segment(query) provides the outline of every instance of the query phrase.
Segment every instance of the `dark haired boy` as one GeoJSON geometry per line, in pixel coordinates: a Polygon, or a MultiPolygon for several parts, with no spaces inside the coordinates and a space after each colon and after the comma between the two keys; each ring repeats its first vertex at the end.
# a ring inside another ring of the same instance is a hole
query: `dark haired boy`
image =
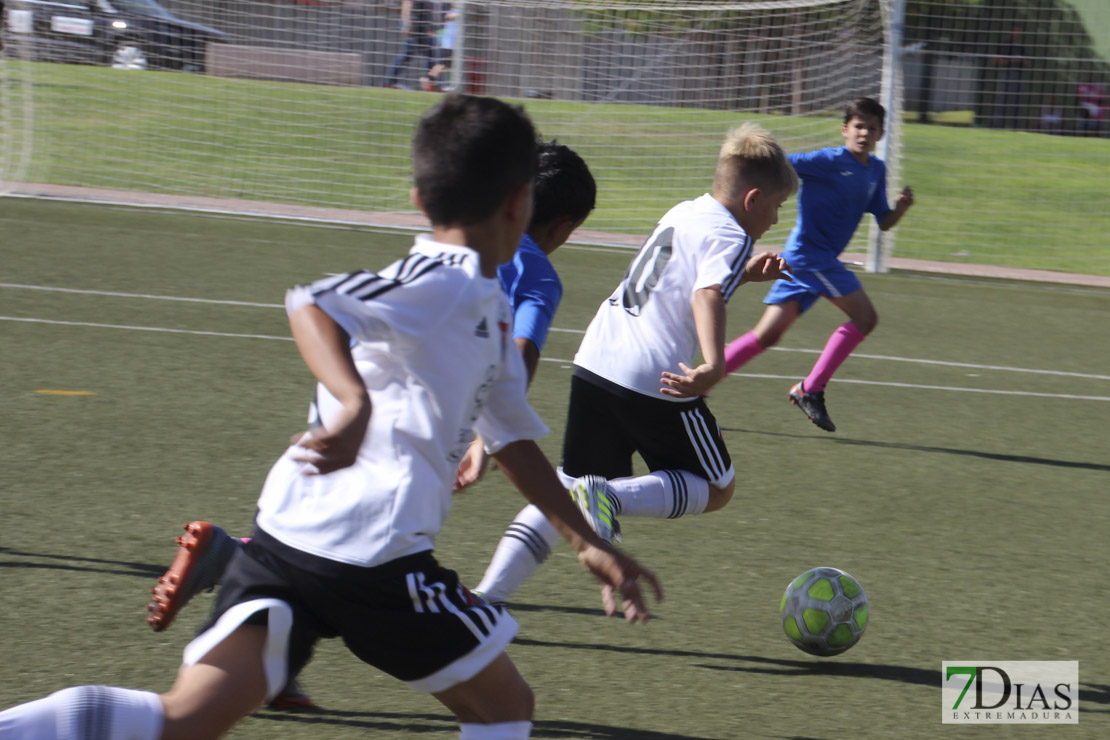
{"type": "Polygon", "coordinates": [[[511,615],[472,598],[453,572],[437,564],[431,552],[452,500],[451,483],[473,428],[479,432],[510,481],[551,517],[604,587],[607,612],[615,611],[610,589],[621,588],[627,620],[649,618],[636,582],[643,576],[659,590],[653,575],[597,538],[577,511],[534,439],[548,431],[526,402],[523,362],[509,344],[509,305],[496,277],[497,266],[510,259],[532,212],[532,184],[536,165],[535,132],[522,110],[493,99],[451,95],[423,115],[414,138],[414,201],[433,221],[432,235],[421,235],[408,256],[379,272],[353,272],[289,290],[285,301],[297,347],[316,379],[321,424],[302,435],[271,468],[258,503],[259,511],[251,541],[236,552],[224,577],[209,626],[188,645],[174,686],[164,695],[97,685],[71,688],[0,713],[0,736],[8,740],[73,740],[86,737],[134,740],[192,740],[218,737],[280,690],[320,637],[339,637],[362,660],[437,698],[460,719],[462,740],[529,738],[534,697],[504,650],[517,629],[511,615]]]}
{"type": "MultiPolygon", "coordinates": [[[[500,266],[498,276],[513,308],[513,340],[524,359],[529,384],[534,377],[545,341],[562,296],[562,283],[549,256],[567,241],[573,232],[582,225],[596,204],[596,183],[586,163],[570,148],[554,141],[540,144],[538,169],[534,189],[534,214],[512,260],[500,266]]],[[[460,490],[476,482],[484,472],[489,457],[479,439],[474,441],[460,467],[455,488],[460,490]]]]}
{"type": "Polygon", "coordinates": [[[848,315],[849,321],[835,330],[808,376],[790,389],[788,396],[816,426],[832,433],[836,428],[828,413],[824,398],[825,387],[839,366],[877,325],[877,313],[858,277],[837,259],[847,246],[864,213],[872,213],[883,232],[894,227],[914,202],[911,187],[904,188],[892,209],[887,201],[885,163],[870,154],[884,134],[885,109],[871,98],[858,98],[847,104],[841,129],[845,145],[788,156],[801,181],[796,222],[782,255],[792,267],[792,279],[776,281],[764,299],[767,308],[755,327],[729,344],[725,351],[726,373],[731,373],[776,343],[799,316],[823,296],[848,315]]]}
{"type": "MultiPolygon", "coordinates": [[[[571,149],[554,141],[539,144],[537,173],[534,181],[532,217],[512,259],[498,267],[498,278],[508,297],[513,314],[513,339],[523,359],[529,384],[534,375],[549,328],[561,298],[562,285],[549,257],[585,220],[596,203],[596,184],[585,162],[571,149]]],[[[186,533],[177,539],[180,545],[175,561],[153,589],[147,622],[158,632],[168,628],[178,612],[198,592],[212,588],[218,583],[241,542],[210,522],[196,521],[186,525],[186,533]]],[[[488,466],[489,454],[480,438],[475,438],[459,465],[454,488],[460,490],[476,482],[488,466]]],[[[283,690],[269,701],[271,708],[296,710],[315,706],[293,675],[283,690]]]]}

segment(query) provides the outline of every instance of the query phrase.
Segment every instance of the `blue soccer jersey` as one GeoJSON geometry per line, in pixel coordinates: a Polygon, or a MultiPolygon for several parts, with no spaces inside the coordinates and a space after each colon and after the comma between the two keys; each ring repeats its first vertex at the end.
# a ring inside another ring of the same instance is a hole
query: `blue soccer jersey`
{"type": "Polygon", "coordinates": [[[500,266],[498,272],[499,279],[513,309],[514,318],[513,339],[524,338],[532,341],[541,352],[562,295],[562,284],[548,256],[529,235],[524,234],[512,260],[500,266]]]}
{"type": "Polygon", "coordinates": [[[886,194],[886,168],[882,161],[872,155],[868,165],[861,164],[844,146],[788,155],[801,181],[798,197],[798,213],[796,223],[787,241],[783,256],[793,268],[814,271],[831,267],[850,241],[864,213],[871,213],[879,221],[891,211],[886,194]]]}

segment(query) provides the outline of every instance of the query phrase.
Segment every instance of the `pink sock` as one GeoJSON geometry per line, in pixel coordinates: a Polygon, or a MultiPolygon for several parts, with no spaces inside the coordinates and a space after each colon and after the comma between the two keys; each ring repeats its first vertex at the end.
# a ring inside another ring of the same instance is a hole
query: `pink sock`
{"type": "Polygon", "coordinates": [[[803,387],[806,392],[820,392],[824,390],[832,376],[842,363],[865,338],[853,323],[849,322],[840,326],[830,337],[822,353],[809,374],[804,381],[803,387]]]}
{"type": "Polygon", "coordinates": [[[766,349],[759,344],[753,331],[749,331],[726,346],[725,351],[726,375],[730,374],[763,352],[766,349]]]}

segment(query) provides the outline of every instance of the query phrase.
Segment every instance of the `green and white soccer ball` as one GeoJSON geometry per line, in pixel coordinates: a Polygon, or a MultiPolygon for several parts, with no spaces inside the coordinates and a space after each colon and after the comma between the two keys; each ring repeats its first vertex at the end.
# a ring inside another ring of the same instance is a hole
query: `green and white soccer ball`
{"type": "Polygon", "coordinates": [[[802,651],[819,656],[832,656],[846,651],[860,640],[867,626],[869,615],[868,599],[862,587],[850,574],[832,567],[820,567],[805,571],[789,584],[780,603],[780,617],[785,634],[802,651]]]}

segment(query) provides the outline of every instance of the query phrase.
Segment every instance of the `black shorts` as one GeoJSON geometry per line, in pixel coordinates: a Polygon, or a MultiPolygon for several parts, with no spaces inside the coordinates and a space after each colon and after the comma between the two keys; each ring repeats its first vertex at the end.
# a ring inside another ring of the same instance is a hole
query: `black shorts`
{"type": "MultiPolygon", "coordinates": [[[[251,540],[235,555],[222,579],[212,616],[202,633],[214,627],[218,619],[234,606],[261,599],[278,599],[291,607],[293,619],[286,655],[288,675],[294,675],[308,662],[317,639],[339,637],[358,658],[420,690],[436,693],[476,674],[502,652],[515,635],[517,624],[502,608],[483,604],[460,585],[456,573],[439,565],[430,551],[400,558],[380,566],[365,568],[317,557],[286,545],[256,527],[251,540]]],[[[238,623],[267,624],[269,610],[261,610],[238,623]]]]}
{"type": "Polygon", "coordinates": [[[702,397],[685,402],[673,402],[647,396],[616,385],[580,367],[574,368],[563,448],[562,468],[565,475],[577,478],[590,473],[611,479],[632,476],[632,454],[639,453],[650,471],[685,470],[704,477],[714,486],[723,487],[733,479],[735,472],[717,422],[702,397]]]}

